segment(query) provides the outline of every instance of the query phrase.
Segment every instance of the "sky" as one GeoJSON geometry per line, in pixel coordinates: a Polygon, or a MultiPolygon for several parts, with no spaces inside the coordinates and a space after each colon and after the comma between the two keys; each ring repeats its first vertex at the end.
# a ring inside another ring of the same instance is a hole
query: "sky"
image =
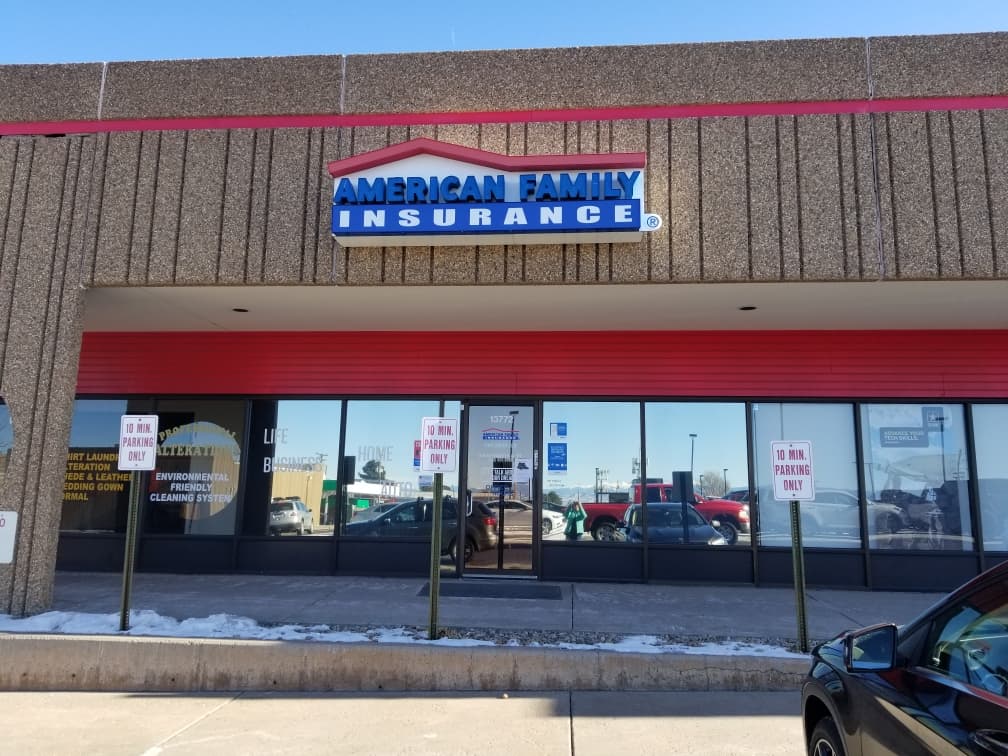
{"type": "Polygon", "coordinates": [[[168,4],[110,0],[87,3],[52,0],[48,2],[9,2],[0,10],[0,63],[45,63],[407,52],[556,47],[980,32],[1008,30],[1008,4],[1002,0],[850,0],[840,3],[776,0],[643,0],[624,2],[585,0],[575,3],[516,0],[491,4],[460,0],[422,3],[391,0],[381,3],[290,0],[280,3],[226,0],[176,0],[168,4]]]}

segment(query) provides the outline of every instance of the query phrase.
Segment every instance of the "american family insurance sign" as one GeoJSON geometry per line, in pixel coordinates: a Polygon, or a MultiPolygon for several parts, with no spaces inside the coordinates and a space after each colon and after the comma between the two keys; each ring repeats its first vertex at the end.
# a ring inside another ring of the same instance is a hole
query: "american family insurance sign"
{"type": "Polygon", "coordinates": [[[629,242],[638,241],[644,232],[661,228],[660,216],[644,213],[645,153],[509,156],[421,138],[328,164],[333,179],[332,236],[344,246],[444,245],[629,242]]]}

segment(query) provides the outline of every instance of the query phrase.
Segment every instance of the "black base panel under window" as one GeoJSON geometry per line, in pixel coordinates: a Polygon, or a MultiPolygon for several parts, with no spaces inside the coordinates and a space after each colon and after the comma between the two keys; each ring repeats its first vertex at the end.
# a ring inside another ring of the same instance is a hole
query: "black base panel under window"
{"type": "MultiPolygon", "coordinates": [[[[863,553],[859,551],[843,552],[830,552],[806,551],[804,557],[806,585],[810,587],[855,588],[866,588],[866,582],[863,553]]],[[[793,558],[791,550],[769,550],[761,549],[758,553],[760,583],[764,585],[782,585],[793,586],[793,558]]]]}
{"type": "Polygon", "coordinates": [[[541,578],[548,581],[567,580],[629,582],[643,582],[643,568],[642,547],[595,543],[588,537],[582,541],[571,544],[564,543],[552,544],[544,543],[542,550],[541,578]]]}
{"type": "Polygon", "coordinates": [[[61,533],[58,542],[56,564],[56,570],[106,572],[121,572],[123,568],[123,558],[125,539],[124,534],[95,534],[61,533]]]}
{"type": "MultiPolygon", "coordinates": [[[[491,598],[529,600],[562,600],[564,591],[558,586],[545,585],[533,582],[517,581],[493,581],[481,579],[470,581],[451,581],[439,583],[439,597],[491,598]]],[[[430,583],[426,582],[417,595],[425,597],[430,597],[430,583]]]]}
{"type": "Polygon", "coordinates": [[[752,583],[754,579],[751,551],[747,549],[702,548],[677,547],[652,547],[648,549],[649,567],[649,580],[664,582],[715,583],[752,583]]]}
{"type": "Polygon", "coordinates": [[[872,588],[878,590],[948,591],[958,586],[979,573],[978,556],[969,553],[963,554],[945,553],[941,555],[871,552],[872,588]]]}
{"type": "Polygon", "coordinates": [[[141,541],[136,566],[137,571],[178,573],[183,574],[210,573],[225,573],[234,572],[234,546],[232,537],[211,538],[203,537],[197,538],[184,536],[177,538],[168,537],[146,538],[141,541]]]}
{"type": "Polygon", "coordinates": [[[385,576],[426,576],[430,574],[430,542],[401,540],[395,541],[381,541],[368,539],[359,541],[341,540],[337,552],[337,572],[347,574],[385,576]]]}
{"type": "Polygon", "coordinates": [[[238,543],[237,571],[271,574],[330,574],[332,571],[333,539],[328,537],[281,537],[272,538],[242,539],[238,543]]]}

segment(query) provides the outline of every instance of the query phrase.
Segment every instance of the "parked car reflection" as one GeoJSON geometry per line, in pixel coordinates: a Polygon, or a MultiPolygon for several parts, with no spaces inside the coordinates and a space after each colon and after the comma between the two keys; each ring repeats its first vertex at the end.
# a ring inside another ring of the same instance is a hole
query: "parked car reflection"
{"type": "MultiPolygon", "coordinates": [[[[392,538],[405,538],[410,537],[430,539],[433,511],[431,499],[417,498],[396,503],[387,510],[366,518],[355,518],[345,526],[344,535],[349,536],[392,538]]],[[[497,519],[485,505],[475,502],[471,513],[466,518],[466,535],[463,546],[465,560],[469,561],[474,553],[497,547],[497,519]]],[[[450,556],[455,562],[458,545],[457,530],[457,512],[455,498],[445,496],[442,509],[441,554],[450,556]]]]}
{"type": "MultiPolygon", "coordinates": [[[[911,536],[915,536],[920,529],[916,528],[906,509],[890,501],[861,500],[856,493],[845,489],[816,487],[814,500],[800,502],[801,527],[804,546],[812,547],[857,548],[861,547],[861,516],[864,508],[869,545],[873,548],[907,547],[911,536]]],[[[772,490],[760,490],[760,544],[768,546],[791,546],[790,508],[788,502],[775,500],[772,490]]]]}
{"type": "Polygon", "coordinates": [[[270,535],[279,535],[285,532],[290,532],[298,535],[309,534],[313,533],[313,519],[311,511],[299,497],[277,497],[272,500],[269,506],[268,531],[270,535]]]}
{"type": "MultiPolygon", "coordinates": [[[[563,512],[550,509],[544,505],[541,516],[536,520],[533,503],[515,498],[506,498],[503,502],[503,528],[505,540],[509,542],[523,541],[531,543],[533,528],[539,529],[543,537],[562,531],[565,524],[563,512]]],[[[485,507],[496,515],[500,513],[501,503],[499,497],[491,497],[474,493],[473,501],[485,507]]]]}
{"type": "MultiPolygon", "coordinates": [[[[716,528],[717,521],[708,523],[692,505],[677,503],[653,503],[647,505],[647,536],[649,544],[657,544],[684,543],[717,546],[726,544],[724,537],[716,528]]],[[[643,514],[641,505],[635,503],[627,509],[620,527],[617,530],[617,539],[632,543],[639,543],[643,541],[643,514]]]]}

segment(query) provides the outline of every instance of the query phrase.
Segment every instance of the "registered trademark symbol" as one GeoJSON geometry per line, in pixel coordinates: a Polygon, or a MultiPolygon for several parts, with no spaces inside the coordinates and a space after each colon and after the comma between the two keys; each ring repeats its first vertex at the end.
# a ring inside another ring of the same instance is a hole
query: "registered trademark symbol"
{"type": "Polygon", "coordinates": [[[660,227],[662,222],[661,217],[655,214],[648,214],[645,218],[645,225],[650,229],[656,229],[660,227]]]}

